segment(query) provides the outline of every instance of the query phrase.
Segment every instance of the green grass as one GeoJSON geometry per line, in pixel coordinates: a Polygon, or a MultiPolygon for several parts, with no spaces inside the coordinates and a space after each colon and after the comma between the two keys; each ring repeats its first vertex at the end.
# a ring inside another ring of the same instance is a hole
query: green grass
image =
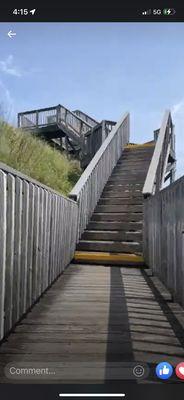
{"type": "Polygon", "coordinates": [[[28,132],[24,132],[19,129],[14,128],[10,125],[4,122],[0,121],[0,161],[25,174],[54,189],[62,194],[67,195],[80,177],[82,171],[81,170],[78,161],[68,159],[65,154],[63,154],[51,147],[43,141],[38,139],[28,132]]]}

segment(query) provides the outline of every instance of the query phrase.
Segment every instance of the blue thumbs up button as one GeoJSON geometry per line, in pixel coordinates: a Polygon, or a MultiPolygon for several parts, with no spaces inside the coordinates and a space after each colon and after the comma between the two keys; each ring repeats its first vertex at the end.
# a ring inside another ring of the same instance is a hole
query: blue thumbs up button
{"type": "Polygon", "coordinates": [[[159,363],[156,368],[156,373],[157,377],[163,380],[167,380],[168,379],[172,376],[173,372],[173,368],[170,364],[166,362],[161,362],[163,363],[159,363]]]}

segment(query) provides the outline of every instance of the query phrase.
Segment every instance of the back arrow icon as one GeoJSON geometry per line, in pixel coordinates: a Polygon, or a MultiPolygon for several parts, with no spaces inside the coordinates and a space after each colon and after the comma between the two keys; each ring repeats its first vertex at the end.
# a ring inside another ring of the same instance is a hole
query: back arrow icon
{"type": "Polygon", "coordinates": [[[11,39],[13,36],[16,36],[16,33],[11,31],[11,29],[8,33],[8,35],[11,39]]]}

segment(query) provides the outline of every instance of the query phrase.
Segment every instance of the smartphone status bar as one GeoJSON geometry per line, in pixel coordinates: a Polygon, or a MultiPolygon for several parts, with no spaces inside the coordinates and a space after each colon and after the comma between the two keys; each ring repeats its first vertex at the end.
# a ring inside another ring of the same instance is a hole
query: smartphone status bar
{"type": "Polygon", "coordinates": [[[99,6],[98,9],[95,5],[77,6],[79,5],[71,6],[63,5],[59,8],[22,8],[0,9],[0,21],[3,22],[65,22],[180,22],[184,21],[184,9],[179,9],[170,7],[158,8],[125,8],[122,6],[115,7],[111,6],[105,7],[99,6]]]}

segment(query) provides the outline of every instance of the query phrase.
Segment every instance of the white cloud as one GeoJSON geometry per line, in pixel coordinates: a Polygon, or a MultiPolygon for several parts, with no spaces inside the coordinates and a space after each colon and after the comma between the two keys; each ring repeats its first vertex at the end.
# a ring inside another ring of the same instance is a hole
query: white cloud
{"type": "Polygon", "coordinates": [[[182,100],[174,105],[173,104],[172,110],[172,114],[174,118],[175,116],[178,117],[178,115],[182,113],[183,115],[184,107],[184,99],[182,99],[182,100]]]}
{"type": "Polygon", "coordinates": [[[15,123],[15,119],[16,115],[14,106],[14,102],[10,92],[1,80],[0,81],[0,117],[1,117],[7,121],[13,123],[15,123]]]}
{"type": "Polygon", "coordinates": [[[3,73],[17,77],[21,77],[22,75],[22,73],[19,68],[15,65],[14,60],[14,59],[13,55],[9,55],[5,60],[1,60],[0,63],[0,71],[4,72],[3,73]]]}

